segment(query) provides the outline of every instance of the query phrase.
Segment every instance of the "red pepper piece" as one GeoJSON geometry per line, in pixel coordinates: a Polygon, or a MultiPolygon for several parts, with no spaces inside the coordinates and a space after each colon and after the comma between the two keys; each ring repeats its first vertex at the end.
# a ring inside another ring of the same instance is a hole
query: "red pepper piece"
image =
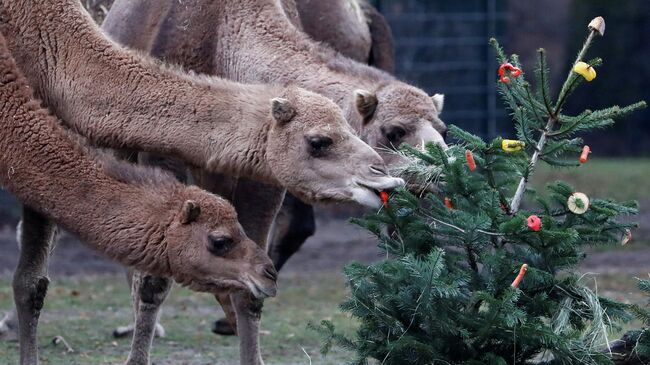
{"type": "Polygon", "coordinates": [[[468,166],[470,170],[471,171],[477,170],[476,169],[477,165],[476,164],[473,154],[470,150],[466,150],[465,154],[468,166]]]}

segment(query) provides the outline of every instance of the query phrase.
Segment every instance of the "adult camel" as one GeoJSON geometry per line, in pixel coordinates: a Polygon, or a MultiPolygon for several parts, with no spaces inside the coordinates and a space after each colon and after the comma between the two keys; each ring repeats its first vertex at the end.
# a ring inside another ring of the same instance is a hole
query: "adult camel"
{"type": "MultiPolygon", "coordinates": [[[[430,142],[444,144],[443,136],[447,128],[439,117],[445,98],[438,94],[432,96],[381,71],[353,61],[312,40],[292,24],[280,2],[271,0],[221,1],[190,0],[180,3],[171,1],[163,2],[118,0],[114,4],[102,27],[120,43],[145,51],[168,62],[181,64],[198,72],[218,75],[242,82],[292,83],[329,97],[341,107],[347,120],[364,141],[377,148],[387,163],[399,163],[399,157],[391,151],[402,143],[414,145],[430,142]],[[360,87],[368,92],[358,91],[360,87]]],[[[273,216],[261,216],[253,203],[267,196],[282,196],[282,192],[256,182],[239,178],[236,183],[223,184],[224,176],[212,176],[202,172],[197,175],[206,187],[227,197],[233,197],[246,231],[258,240],[266,239],[273,216]],[[250,228],[245,222],[251,222],[250,228]]],[[[220,299],[225,308],[229,308],[228,297],[220,299]]],[[[231,324],[235,318],[230,316],[231,324]]]]}

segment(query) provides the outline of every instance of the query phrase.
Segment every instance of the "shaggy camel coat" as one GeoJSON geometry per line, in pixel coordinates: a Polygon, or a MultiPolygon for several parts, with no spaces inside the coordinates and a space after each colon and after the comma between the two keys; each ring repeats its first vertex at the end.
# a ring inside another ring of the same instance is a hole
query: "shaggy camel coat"
{"type": "MultiPolygon", "coordinates": [[[[108,147],[150,151],[174,156],[200,168],[254,178],[288,187],[300,197],[309,201],[351,200],[372,204],[379,202],[373,190],[389,189],[399,185],[401,180],[387,177],[381,158],[353,134],[336,105],[322,96],[293,87],[281,88],[270,86],[244,86],[222,80],[183,75],[176,70],[167,69],[119,47],[102,36],[76,0],[32,1],[18,2],[3,0],[2,29],[9,38],[10,46],[38,93],[75,130],[85,135],[97,144],[108,147]],[[330,145],[316,152],[318,140],[328,140],[330,145]],[[270,100],[274,94],[281,97],[270,100]]],[[[256,339],[243,334],[242,350],[255,362],[258,353],[256,339]]],[[[273,195],[252,203],[259,209],[261,203],[272,202],[276,208],[282,195],[273,195]]],[[[262,212],[264,216],[275,216],[275,208],[262,212]]],[[[140,347],[134,353],[148,353],[140,347]]],[[[148,363],[148,358],[142,357],[138,361],[148,363]]]]}
{"type": "MultiPolygon", "coordinates": [[[[332,99],[343,109],[346,119],[365,141],[374,147],[383,148],[405,142],[415,145],[425,142],[444,143],[442,136],[446,128],[438,116],[442,109],[443,95],[430,97],[420,90],[398,81],[388,74],[352,61],[314,42],[291,23],[285,10],[278,1],[266,0],[237,1],[233,0],[207,1],[198,0],[157,2],[145,0],[118,0],[114,4],[103,25],[104,29],[120,43],[146,51],[165,61],[180,64],[198,72],[218,75],[244,82],[294,83],[332,99]],[[359,89],[367,89],[361,92],[354,92],[359,89]]],[[[246,232],[259,241],[266,239],[280,200],[272,197],[282,197],[282,191],[244,179],[226,184],[224,176],[211,176],[202,172],[197,179],[203,186],[232,199],[246,232]],[[263,208],[256,202],[265,202],[263,208]]],[[[392,153],[382,153],[387,162],[398,160],[392,153]]]]}
{"type": "Polygon", "coordinates": [[[12,59],[4,38],[0,35],[0,118],[2,125],[0,143],[0,184],[28,207],[24,223],[41,220],[40,230],[24,230],[21,235],[21,255],[14,279],[13,286],[20,327],[21,365],[38,365],[36,330],[48,283],[46,265],[53,228],[47,224],[45,217],[52,219],[94,248],[121,263],[161,276],[173,277],[176,281],[195,290],[217,293],[226,290],[248,290],[257,297],[274,296],[276,274],[268,257],[255,243],[248,239],[238,223],[234,209],[227,201],[194,187],[187,187],[158,171],[140,169],[108,160],[101,162],[89,155],[87,150],[71,140],[58,121],[32,99],[32,90],[12,59]]]}
{"type": "Polygon", "coordinates": [[[293,83],[330,98],[342,108],[347,121],[371,146],[389,145],[386,134],[391,127],[400,126],[406,134],[401,140],[415,145],[421,143],[421,139],[442,143],[441,133],[446,128],[438,116],[442,107],[442,97],[431,98],[423,91],[398,81],[389,74],[351,60],[310,39],[290,22],[279,2],[270,0],[224,0],[216,1],[190,0],[181,2],[153,2],[146,0],[116,0],[102,27],[120,43],[133,47],[145,46],[144,50],[165,61],[180,64],[198,72],[218,75],[242,82],[293,83]],[[370,93],[354,94],[358,89],[366,90],[370,93]],[[172,24],[185,24],[181,28],[172,24]]]}
{"type": "Polygon", "coordinates": [[[359,62],[370,65],[391,73],[394,71],[394,47],[392,33],[384,17],[366,0],[330,0],[326,1],[316,0],[289,0],[282,4],[285,9],[292,7],[286,2],[292,2],[297,5],[300,23],[296,23],[292,18],[292,23],[301,29],[316,41],[323,42],[342,54],[359,62]]]}
{"type": "Polygon", "coordinates": [[[175,157],[191,165],[210,171],[246,177],[285,187],[305,200],[313,202],[324,200],[346,201],[368,196],[368,189],[359,190],[362,185],[378,189],[394,187],[400,181],[376,174],[368,168],[374,165],[383,170],[381,158],[356,137],[345,121],[339,108],[327,98],[295,87],[279,87],[263,85],[243,85],[220,79],[188,75],[161,65],[120,47],[102,35],[77,0],[27,0],[23,1],[1,0],[4,23],[0,27],[9,42],[9,46],[37,93],[67,124],[99,146],[152,152],[175,157]],[[308,153],[310,138],[327,138],[333,142],[327,149],[327,158],[317,158],[308,153]]]}
{"type": "MultiPolygon", "coordinates": [[[[331,98],[342,108],[347,121],[372,146],[382,148],[403,142],[415,145],[431,141],[444,144],[442,136],[446,128],[438,116],[443,104],[442,94],[431,98],[420,90],[395,80],[388,74],[350,60],[311,40],[290,22],[280,3],[273,0],[219,1],[188,0],[183,2],[138,0],[116,0],[102,27],[110,35],[119,43],[148,52],[165,61],[182,65],[197,72],[218,75],[244,82],[294,83],[331,98]],[[355,93],[359,88],[370,91],[355,93]]],[[[224,183],[225,177],[201,173],[197,178],[205,188],[232,199],[246,232],[257,240],[265,240],[282,197],[282,190],[241,179],[236,182],[224,183]]],[[[393,161],[397,158],[391,153],[382,153],[386,160],[393,161]]],[[[283,0],[286,5],[294,0],[283,0]]]]}

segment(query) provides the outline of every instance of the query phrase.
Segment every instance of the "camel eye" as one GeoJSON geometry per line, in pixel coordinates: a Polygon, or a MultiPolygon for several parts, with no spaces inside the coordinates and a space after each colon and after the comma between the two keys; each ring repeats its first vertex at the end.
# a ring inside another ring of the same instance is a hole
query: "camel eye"
{"type": "Polygon", "coordinates": [[[223,256],[229,252],[234,246],[234,240],[229,235],[211,233],[208,237],[208,249],[213,255],[218,256],[223,256]]]}
{"type": "Polygon", "coordinates": [[[398,145],[400,141],[406,134],[406,133],[405,129],[399,126],[391,126],[393,127],[385,128],[387,129],[382,128],[382,131],[388,141],[392,144],[396,146],[398,145]]]}
{"type": "Polygon", "coordinates": [[[331,138],[322,136],[314,136],[310,137],[307,137],[307,142],[309,146],[310,150],[310,154],[315,157],[319,157],[323,155],[328,148],[333,144],[333,140],[331,138]]]}

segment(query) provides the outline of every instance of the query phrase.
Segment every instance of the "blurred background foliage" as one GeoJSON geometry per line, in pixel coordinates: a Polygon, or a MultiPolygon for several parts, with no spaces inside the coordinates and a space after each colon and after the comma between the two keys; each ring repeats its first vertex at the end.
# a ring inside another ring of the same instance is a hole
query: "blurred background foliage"
{"type": "MultiPolygon", "coordinates": [[[[447,96],[443,120],[488,138],[511,133],[511,126],[495,95],[496,64],[492,63],[493,55],[486,41],[491,37],[497,37],[508,53],[520,54],[525,71],[532,71],[536,49],[540,47],[547,49],[550,69],[554,71],[552,86],[556,88],[568,71],[574,55],[569,53],[582,43],[586,24],[595,16],[604,16],[607,26],[605,38],[597,42],[590,54],[606,59],[605,64],[599,68],[597,79],[574,95],[567,111],[601,108],[613,104],[625,105],[642,99],[650,101],[650,42],[650,0],[611,1],[607,0],[548,0],[543,2],[530,0],[474,0],[451,2],[447,1],[401,0],[374,0],[373,2],[387,18],[396,39],[397,75],[431,92],[444,92],[447,96]]],[[[591,145],[595,156],[650,156],[650,110],[646,109],[626,119],[612,129],[587,135],[586,142],[591,145]]]]}

